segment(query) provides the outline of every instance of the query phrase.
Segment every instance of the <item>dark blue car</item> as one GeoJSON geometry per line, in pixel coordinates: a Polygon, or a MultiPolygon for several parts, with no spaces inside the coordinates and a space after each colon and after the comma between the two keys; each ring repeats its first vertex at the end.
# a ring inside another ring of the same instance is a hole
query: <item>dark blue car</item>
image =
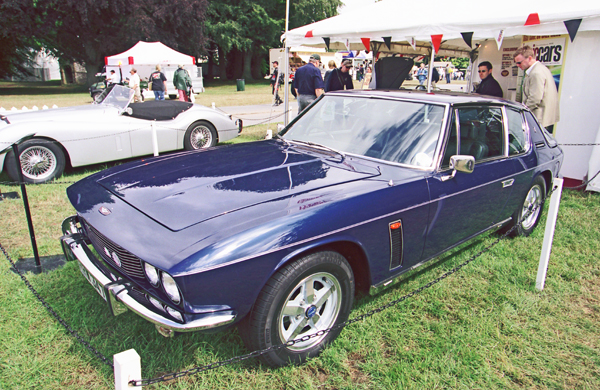
{"type": "MultiPolygon", "coordinates": [[[[531,205],[541,204],[559,171],[564,154],[526,107],[510,101],[481,96],[397,91],[341,91],[324,95],[273,139],[167,155],[118,166],[87,177],[66,190],[78,214],[64,221],[62,242],[67,258],[78,259],[82,273],[106,301],[114,315],[127,307],[154,324],[163,335],[221,327],[238,323],[243,340],[250,350],[263,349],[314,334],[348,319],[356,291],[377,291],[408,271],[486,231],[512,226],[531,205]]],[[[268,353],[260,357],[269,365],[278,366],[316,356],[326,344],[337,337],[339,329],[268,353]]],[[[529,235],[540,219],[539,208],[515,230],[519,235],[529,235]]]]}

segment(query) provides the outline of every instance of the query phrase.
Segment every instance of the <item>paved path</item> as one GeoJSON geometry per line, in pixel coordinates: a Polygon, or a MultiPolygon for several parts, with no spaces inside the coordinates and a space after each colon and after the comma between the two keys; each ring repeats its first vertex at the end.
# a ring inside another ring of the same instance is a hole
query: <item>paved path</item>
{"type": "MultiPolygon", "coordinates": [[[[261,105],[231,106],[224,106],[216,107],[216,109],[231,115],[235,118],[239,118],[243,120],[245,126],[249,126],[266,123],[284,123],[284,105],[274,106],[270,104],[263,104],[261,105]]],[[[453,83],[449,84],[444,82],[436,84],[440,90],[448,90],[462,92],[466,85],[464,84],[453,83]]],[[[291,112],[290,120],[297,115],[297,103],[296,99],[292,98],[289,103],[289,108],[291,112]]],[[[409,85],[406,87],[412,89],[413,87],[409,85]]]]}

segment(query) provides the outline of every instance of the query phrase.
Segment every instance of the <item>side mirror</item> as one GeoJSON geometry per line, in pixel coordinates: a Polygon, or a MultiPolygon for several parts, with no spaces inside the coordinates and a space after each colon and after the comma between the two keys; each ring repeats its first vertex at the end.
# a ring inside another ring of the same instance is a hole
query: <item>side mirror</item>
{"type": "Polygon", "coordinates": [[[465,155],[455,155],[450,157],[449,167],[453,170],[451,174],[446,176],[441,177],[441,181],[446,181],[454,178],[457,171],[465,173],[472,173],[474,169],[475,162],[475,158],[473,156],[465,155]]]}

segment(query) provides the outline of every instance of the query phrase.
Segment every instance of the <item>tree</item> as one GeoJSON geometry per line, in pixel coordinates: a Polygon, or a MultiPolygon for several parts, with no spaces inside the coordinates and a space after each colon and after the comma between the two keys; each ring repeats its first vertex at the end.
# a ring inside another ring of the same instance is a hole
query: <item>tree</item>
{"type": "Polygon", "coordinates": [[[49,0],[41,2],[37,0],[2,0],[1,7],[3,18],[5,9],[11,11],[11,20],[0,31],[4,32],[17,26],[24,37],[34,37],[20,40],[13,38],[19,34],[5,35],[12,38],[13,46],[22,50],[33,46],[32,38],[39,45],[48,49],[63,62],[68,61],[84,62],[87,72],[87,81],[89,85],[95,81],[94,76],[104,66],[104,57],[126,50],[139,41],[160,41],[173,48],[196,57],[202,55],[204,47],[203,23],[208,0],[171,0],[167,2],[156,0],[49,0]]]}

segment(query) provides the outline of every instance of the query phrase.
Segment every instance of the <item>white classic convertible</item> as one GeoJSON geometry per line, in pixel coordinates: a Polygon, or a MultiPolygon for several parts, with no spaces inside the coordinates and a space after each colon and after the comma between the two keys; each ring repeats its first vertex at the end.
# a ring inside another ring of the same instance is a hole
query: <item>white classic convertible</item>
{"type": "Polygon", "coordinates": [[[0,115],[0,150],[8,150],[0,156],[0,173],[5,167],[10,179],[18,181],[19,175],[15,157],[9,145],[33,133],[34,137],[19,144],[20,161],[24,180],[30,183],[42,183],[59,177],[67,164],[75,167],[153,154],[153,131],[156,131],[158,151],[163,152],[183,149],[188,150],[207,148],[236,137],[242,130],[242,122],[209,108],[195,104],[169,100],[132,103],[133,90],[119,85],[114,85],[106,90],[90,105],[31,112],[7,113],[0,115]]]}

